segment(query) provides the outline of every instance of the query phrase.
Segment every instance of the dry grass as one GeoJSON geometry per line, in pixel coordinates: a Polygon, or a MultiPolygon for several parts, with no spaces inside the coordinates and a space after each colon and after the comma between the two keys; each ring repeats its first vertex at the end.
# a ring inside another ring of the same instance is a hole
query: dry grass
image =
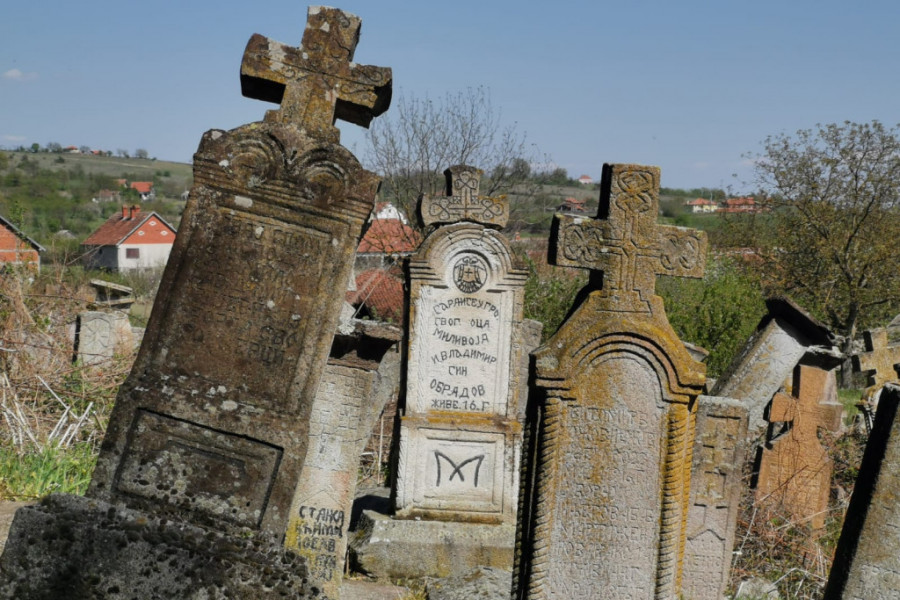
{"type": "Polygon", "coordinates": [[[79,492],[86,486],[117,390],[130,369],[135,354],[130,351],[107,362],[87,367],[73,362],[73,325],[78,313],[88,308],[89,300],[81,281],[68,281],[61,271],[49,271],[36,278],[31,272],[5,272],[0,279],[0,424],[0,499],[29,499],[52,491],[79,492]]]}
{"type": "MultiPolygon", "coordinates": [[[[824,531],[814,532],[807,523],[796,522],[783,508],[772,502],[756,502],[754,490],[745,484],[738,523],[731,581],[732,592],[737,589],[741,581],[757,577],[775,583],[783,600],[819,600],[824,590],[846,510],[858,472],[866,441],[865,435],[853,431],[841,436],[820,433],[820,439],[834,462],[831,493],[824,531]]],[[[745,481],[749,482],[750,475],[748,467],[745,481]]]]}

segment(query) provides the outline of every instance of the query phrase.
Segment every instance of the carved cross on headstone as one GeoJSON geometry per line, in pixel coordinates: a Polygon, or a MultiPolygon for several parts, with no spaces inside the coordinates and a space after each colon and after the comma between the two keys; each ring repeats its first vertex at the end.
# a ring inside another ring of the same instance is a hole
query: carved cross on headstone
{"type": "Polygon", "coordinates": [[[888,346],[887,330],[883,328],[864,332],[864,339],[866,352],[855,355],[853,361],[855,370],[867,373],[869,386],[864,395],[870,399],[887,383],[899,381],[897,368],[900,363],[900,346],[888,346]]]}
{"type": "Polygon", "coordinates": [[[769,413],[769,421],[791,423],[790,431],[774,440],[771,448],[765,451],[761,460],[757,499],[777,494],[786,508],[798,519],[809,519],[814,530],[823,527],[830,486],[832,464],[816,433],[820,427],[832,432],[839,432],[843,407],[836,400],[836,383],[832,372],[801,364],[792,395],[777,393],[773,398],[769,413]]]}
{"type": "Polygon", "coordinates": [[[337,118],[367,127],[373,118],[386,111],[391,101],[392,69],[366,65],[358,65],[352,62],[359,35],[361,22],[358,17],[333,8],[311,6],[308,12],[307,24],[300,47],[292,47],[256,34],[251,37],[245,50],[241,68],[242,92],[244,96],[281,104],[280,109],[267,111],[266,121],[292,123],[305,130],[310,136],[336,142],[340,134],[333,124],[337,118]]]}
{"type": "Polygon", "coordinates": [[[602,271],[602,293],[606,300],[606,310],[650,312],[650,298],[654,293],[656,275],[664,275],[699,278],[703,276],[708,238],[704,232],[678,227],[657,225],[660,170],[656,167],[627,164],[606,164],[603,169],[599,211],[596,219],[558,214],[554,222],[555,246],[551,243],[551,259],[552,264],[602,271]]]}
{"type": "Polygon", "coordinates": [[[446,196],[423,196],[420,200],[420,214],[423,225],[442,224],[464,221],[470,221],[499,228],[505,226],[509,217],[508,202],[504,197],[496,198],[479,195],[482,171],[474,167],[463,165],[455,165],[444,171],[446,179],[446,196]]]}

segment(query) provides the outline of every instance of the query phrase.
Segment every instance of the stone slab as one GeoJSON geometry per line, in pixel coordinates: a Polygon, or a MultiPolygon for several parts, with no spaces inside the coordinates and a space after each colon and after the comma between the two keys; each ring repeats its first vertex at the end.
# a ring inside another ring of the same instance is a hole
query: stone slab
{"type": "Polygon", "coordinates": [[[322,598],[319,592],[307,584],[305,564],[298,555],[282,547],[278,540],[260,534],[235,537],[99,501],[76,496],[52,495],[38,505],[20,509],[16,514],[7,543],[7,550],[0,559],[0,598],[7,600],[46,600],[50,598],[169,600],[175,598],[190,600],[274,600],[289,596],[295,598],[322,598]]]}
{"type": "Polygon", "coordinates": [[[463,574],[479,566],[488,566],[511,571],[513,560],[515,529],[513,524],[486,524],[406,519],[396,519],[372,510],[363,510],[356,530],[350,540],[350,559],[353,569],[384,580],[411,580],[433,577],[437,578],[463,574]]]}
{"type": "Polygon", "coordinates": [[[742,469],[746,454],[746,435],[748,412],[744,404],[733,399],[705,396],[699,396],[695,430],[695,438],[692,465],[690,506],[688,510],[682,592],[688,600],[721,600],[729,580],[741,493],[743,488],[742,469]]]}
{"type": "Polygon", "coordinates": [[[874,425],[865,450],[858,478],[849,504],[823,600],[900,600],[900,531],[900,511],[897,500],[900,495],[900,419],[897,412],[900,407],[900,387],[889,383],[882,388],[874,425]]]}

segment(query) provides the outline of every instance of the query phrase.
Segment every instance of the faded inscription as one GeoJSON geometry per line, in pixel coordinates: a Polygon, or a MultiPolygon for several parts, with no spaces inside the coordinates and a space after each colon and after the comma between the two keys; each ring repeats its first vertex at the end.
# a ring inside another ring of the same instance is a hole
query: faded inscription
{"type": "Polygon", "coordinates": [[[295,365],[301,354],[304,331],[324,262],[318,259],[331,251],[330,235],[291,224],[281,223],[251,214],[219,209],[218,224],[210,227],[204,253],[199,253],[180,295],[178,314],[170,329],[172,337],[166,359],[167,364],[183,372],[196,374],[210,381],[234,381],[241,371],[269,371],[273,376],[253,378],[256,388],[243,399],[264,407],[289,412],[292,407],[284,405],[291,397],[288,391],[295,365]]]}
{"type": "Polygon", "coordinates": [[[560,485],[555,506],[550,553],[554,568],[549,571],[550,587],[563,597],[595,599],[644,599],[653,597],[659,537],[661,441],[665,439],[660,392],[655,372],[642,363],[630,358],[612,358],[602,363],[591,386],[584,387],[587,398],[577,404],[564,407],[559,472],[560,485]],[[593,390],[607,390],[609,398],[589,398],[593,390]]]}

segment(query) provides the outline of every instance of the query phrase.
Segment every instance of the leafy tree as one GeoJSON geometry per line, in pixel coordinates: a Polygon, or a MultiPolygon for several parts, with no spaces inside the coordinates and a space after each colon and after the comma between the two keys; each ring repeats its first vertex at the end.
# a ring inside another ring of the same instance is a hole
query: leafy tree
{"type": "Polygon", "coordinates": [[[35,153],[39,152],[41,148],[39,144],[35,142],[35,143],[32,144],[30,148],[32,153],[35,153]]]}
{"type": "Polygon", "coordinates": [[[515,125],[505,126],[501,125],[500,111],[493,107],[488,90],[478,87],[447,95],[437,101],[401,95],[396,101],[391,111],[373,124],[367,135],[369,146],[366,155],[368,166],[383,177],[382,195],[391,199],[411,216],[415,213],[416,202],[421,195],[438,195],[443,193],[445,185],[444,170],[451,166],[465,164],[482,169],[488,175],[482,181],[480,194],[491,196],[514,193],[518,196],[534,194],[537,187],[528,183],[530,168],[524,169],[535,156],[535,150],[517,130],[515,125]]]}
{"type": "Polygon", "coordinates": [[[660,277],[657,286],[657,293],[663,297],[667,315],[672,326],[682,339],[707,349],[710,353],[706,361],[708,376],[718,377],[729,365],[734,357],[752,333],[766,311],[763,295],[757,279],[737,268],[732,261],[721,259],[712,259],[708,262],[704,278],[698,279],[660,277]]]}
{"type": "Polygon", "coordinates": [[[896,249],[900,233],[900,141],[897,127],[888,129],[876,121],[864,124],[847,122],[798,131],[793,137],[785,134],[767,137],[762,153],[755,156],[757,181],[765,196],[757,199],[764,212],[736,221],[731,242],[755,249],[755,257],[746,264],[758,273],[768,290],[790,295],[844,336],[843,351],[848,352],[859,327],[871,327],[900,308],[900,252],[896,249]]]}

